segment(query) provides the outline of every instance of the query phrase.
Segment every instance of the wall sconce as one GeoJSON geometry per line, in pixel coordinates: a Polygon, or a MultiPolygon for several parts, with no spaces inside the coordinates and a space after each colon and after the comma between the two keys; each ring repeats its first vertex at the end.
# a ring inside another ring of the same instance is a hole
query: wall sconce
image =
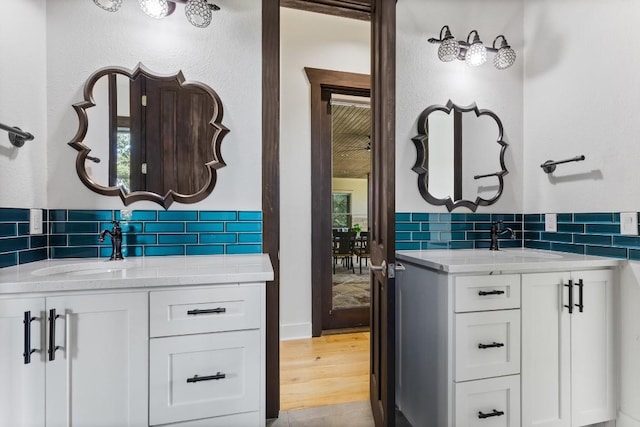
{"type": "Polygon", "coordinates": [[[455,59],[464,61],[470,66],[478,66],[486,62],[487,58],[487,51],[495,53],[493,61],[494,67],[501,70],[508,68],[514,64],[516,57],[515,51],[511,48],[506,39],[503,35],[498,35],[493,42],[492,47],[488,47],[483,44],[476,30],[472,30],[468,35],[466,41],[456,40],[450,31],[448,24],[441,28],[439,39],[431,38],[427,39],[430,43],[439,44],[438,53],[439,59],[444,62],[449,62],[455,59]],[[500,46],[496,48],[496,44],[500,38],[502,40],[500,46]]]}
{"type": "MultiPolygon", "coordinates": [[[[212,12],[221,9],[216,5],[208,2],[208,0],[138,0],[140,7],[144,13],[153,18],[160,19],[172,14],[175,11],[176,3],[185,3],[185,14],[188,21],[193,25],[200,28],[206,27],[211,23],[212,17],[212,12]]],[[[111,12],[115,12],[119,10],[124,0],[93,0],[96,5],[105,10],[111,12]]]]}

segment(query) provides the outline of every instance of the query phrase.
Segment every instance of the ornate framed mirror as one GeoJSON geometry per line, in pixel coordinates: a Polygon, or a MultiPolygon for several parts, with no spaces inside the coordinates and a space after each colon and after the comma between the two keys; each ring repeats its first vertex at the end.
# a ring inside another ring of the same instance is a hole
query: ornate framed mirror
{"type": "Polygon", "coordinates": [[[181,71],[174,75],[156,75],[139,63],[133,70],[117,67],[108,67],[98,70],[89,77],[84,87],[84,100],[73,105],[79,120],[78,132],[68,144],[78,151],[76,170],[81,181],[94,192],[110,196],[119,196],[125,205],[141,200],[153,201],[167,209],[173,202],[194,203],[206,198],[216,185],[217,169],[226,165],[221,155],[221,141],[229,131],[222,123],[223,109],[221,101],[215,91],[203,83],[186,81],[181,71]]]}
{"type": "Polygon", "coordinates": [[[418,188],[421,195],[431,205],[445,205],[449,212],[458,207],[465,207],[475,212],[478,206],[489,206],[498,200],[504,190],[504,176],[508,174],[504,159],[505,151],[508,145],[503,139],[503,126],[498,116],[491,111],[478,108],[475,103],[468,106],[459,106],[449,100],[446,105],[433,105],[426,108],[419,117],[417,127],[418,135],[412,139],[417,151],[417,160],[412,169],[418,174],[418,188]]]}

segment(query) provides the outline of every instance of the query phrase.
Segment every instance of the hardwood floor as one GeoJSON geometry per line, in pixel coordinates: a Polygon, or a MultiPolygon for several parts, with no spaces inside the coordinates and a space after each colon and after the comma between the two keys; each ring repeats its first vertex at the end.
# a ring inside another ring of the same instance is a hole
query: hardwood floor
{"type": "Polygon", "coordinates": [[[324,336],[308,339],[280,342],[280,411],[286,411],[359,401],[367,401],[369,397],[369,332],[352,333],[324,336]]]}

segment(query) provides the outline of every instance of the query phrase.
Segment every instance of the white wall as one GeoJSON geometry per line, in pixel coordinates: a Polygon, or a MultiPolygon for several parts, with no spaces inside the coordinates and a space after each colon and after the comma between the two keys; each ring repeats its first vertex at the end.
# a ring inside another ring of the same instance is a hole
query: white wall
{"type": "Polygon", "coordinates": [[[310,87],[303,68],[308,67],[368,74],[370,69],[369,49],[370,27],[368,22],[353,20],[291,9],[281,8],[281,107],[280,142],[281,188],[280,309],[281,339],[290,339],[311,336],[311,202],[310,147],[310,87]]]}
{"type": "Polygon", "coordinates": [[[33,208],[47,208],[46,179],[46,158],[48,149],[46,103],[46,59],[45,46],[46,12],[45,0],[3,1],[2,8],[3,19],[0,29],[0,123],[19,127],[35,136],[35,140],[26,142],[22,148],[16,148],[10,143],[7,132],[0,130],[0,207],[33,208]]]}
{"type": "MultiPolygon", "coordinates": [[[[228,166],[218,170],[218,182],[212,194],[200,203],[186,205],[174,203],[170,209],[212,209],[261,210],[261,9],[259,0],[236,0],[220,4],[222,10],[214,13],[213,22],[208,28],[200,29],[189,24],[184,15],[184,5],[178,4],[175,13],[165,19],[157,20],[147,17],[140,9],[137,1],[125,1],[117,13],[109,13],[99,8],[90,1],[57,0],[47,2],[47,25],[48,145],[48,190],[50,208],[118,209],[123,206],[119,198],[102,196],[87,189],[78,179],[74,165],[77,152],[66,144],[76,133],[78,122],[71,105],[82,100],[82,92],[85,81],[94,71],[107,66],[121,66],[132,69],[140,62],[158,74],[172,74],[182,70],[187,80],[203,82],[213,88],[221,98],[224,109],[223,124],[232,131],[223,139],[221,153],[228,166]]],[[[159,205],[149,202],[138,202],[129,206],[134,209],[159,209],[159,205]]],[[[15,39],[17,32],[7,35],[15,39]]]]}
{"type": "MultiPolygon", "coordinates": [[[[505,186],[503,194],[496,204],[482,208],[482,212],[518,212],[522,211],[523,163],[523,54],[523,2],[506,0],[470,0],[462,1],[440,0],[404,0],[397,3],[397,68],[396,143],[397,147],[396,170],[396,212],[447,212],[444,206],[432,206],[422,199],[417,188],[417,174],[411,170],[416,160],[416,150],[411,140],[417,133],[417,118],[426,107],[435,104],[445,104],[450,99],[458,105],[467,105],[475,102],[479,108],[491,110],[499,116],[504,126],[505,140],[509,145],[505,154],[506,164],[509,173],[505,178],[505,186]],[[445,63],[437,58],[437,45],[427,43],[429,37],[438,38],[440,29],[446,24],[450,27],[454,36],[459,40],[465,39],[471,30],[477,30],[484,44],[491,44],[497,35],[504,34],[519,56],[514,66],[501,72],[493,67],[490,53],[487,63],[477,68],[470,68],[460,61],[445,63]]],[[[465,207],[454,212],[469,212],[465,207]]]]}
{"type": "Polygon", "coordinates": [[[612,0],[605,2],[594,0],[540,0],[525,3],[525,36],[524,137],[526,144],[524,165],[524,212],[640,211],[640,201],[640,121],[636,117],[640,109],[640,57],[637,53],[637,45],[640,35],[637,19],[640,14],[640,3],[626,0],[612,0]],[[543,173],[539,165],[549,159],[560,160],[581,154],[586,156],[586,161],[558,166],[553,176],[543,173]]]}

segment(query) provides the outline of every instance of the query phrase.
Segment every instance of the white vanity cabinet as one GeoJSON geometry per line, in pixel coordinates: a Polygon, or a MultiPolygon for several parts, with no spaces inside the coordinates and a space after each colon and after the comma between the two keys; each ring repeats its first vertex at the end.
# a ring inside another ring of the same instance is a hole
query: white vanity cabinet
{"type": "Polygon", "coordinates": [[[406,270],[397,276],[398,302],[398,346],[397,405],[412,425],[430,427],[518,426],[520,418],[520,275],[479,275],[453,276],[426,269],[403,261],[406,270]]]}
{"type": "Polygon", "coordinates": [[[262,367],[265,363],[263,326],[265,294],[264,284],[257,283],[186,290],[150,291],[150,412],[150,425],[194,426],[201,425],[225,427],[232,426],[257,426],[264,422],[264,377],[262,367]]]}
{"type": "Polygon", "coordinates": [[[0,349],[0,426],[44,426],[93,425],[98,419],[102,425],[145,426],[147,421],[147,382],[148,332],[147,299],[144,293],[105,294],[101,293],[32,298],[0,299],[1,336],[9,338],[9,345],[0,349]],[[24,353],[29,347],[36,351],[32,354],[29,363],[25,363],[24,353]],[[25,312],[31,316],[30,331],[25,328],[25,312]]]}
{"type": "Polygon", "coordinates": [[[125,266],[92,260],[48,260],[0,270],[0,427],[146,427],[150,426],[199,427],[259,427],[265,425],[265,306],[266,282],[273,279],[273,271],[267,254],[186,257],[161,257],[128,259],[125,266]]]}
{"type": "Polygon", "coordinates": [[[618,261],[613,259],[544,252],[492,252],[478,251],[406,251],[397,253],[396,257],[406,268],[397,275],[397,373],[396,396],[397,405],[412,425],[428,427],[471,427],[476,426],[533,427],[576,427],[616,420],[613,297],[618,261]]]}
{"type": "Polygon", "coordinates": [[[583,426],[615,419],[616,415],[614,350],[613,287],[616,273],[612,270],[586,271],[530,274],[522,274],[522,406],[523,426],[558,427],[572,427],[583,426]],[[570,301],[574,304],[570,314],[569,307],[570,301]]]}

